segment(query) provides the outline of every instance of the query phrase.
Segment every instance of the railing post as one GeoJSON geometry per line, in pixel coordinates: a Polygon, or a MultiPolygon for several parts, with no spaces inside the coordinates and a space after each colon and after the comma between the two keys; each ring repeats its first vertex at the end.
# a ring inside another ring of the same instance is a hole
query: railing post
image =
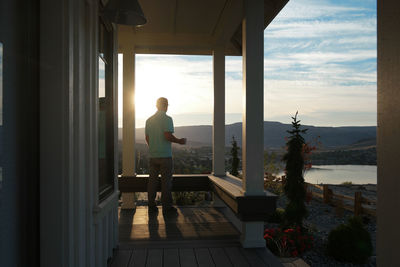
{"type": "Polygon", "coordinates": [[[360,192],[355,192],[354,201],[354,215],[357,216],[362,214],[362,193],[360,192]]]}
{"type": "Polygon", "coordinates": [[[332,190],[329,189],[328,185],[323,185],[323,197],[324,203],[329,204],[331,202],[332,196],[332,190]]]}

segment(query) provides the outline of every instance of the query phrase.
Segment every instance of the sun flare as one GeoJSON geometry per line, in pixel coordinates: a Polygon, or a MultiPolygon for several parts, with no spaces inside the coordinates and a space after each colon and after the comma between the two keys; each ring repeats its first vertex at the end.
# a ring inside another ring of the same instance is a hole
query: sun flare
{"type": "MultiPolygon", "coordinates": [[[[143,55],[137,55],[135,69],[136,73],[135,86],[135,107],[136,127],[143,127],[145,120],[156,112],[156,100],[160,97],[166,97],[169,102],[168,114],[172,115],[190,113],[198,113],[205,112],[210,113],[212,110],[212,73],[211,75],[212,65],[211,59],[199,63],[193,62],[177,57],[168,57],[160,55],[155,56],[143,55]],[[193,70],[199,71],[194,75],[193,70]]],[[[119,59],[119,77],[120,81],[119,86],[119,93],[120,103],[122,103],[122,56],[119,59]]],[[[119,117],[122,118],[122,105],[119,106],[119,117]]],[[[118,124],[122,127],[122,119],[118,124]]]]}

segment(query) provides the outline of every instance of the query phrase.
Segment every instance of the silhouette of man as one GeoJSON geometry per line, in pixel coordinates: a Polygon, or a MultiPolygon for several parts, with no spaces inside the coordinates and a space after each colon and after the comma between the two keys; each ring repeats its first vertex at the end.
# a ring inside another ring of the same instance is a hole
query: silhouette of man
{"type": "Polygon", "coordinates": [[[158,212],[155,201],[157,189],[157,179],[159,174],[161,173],[161,186],[162,192],[161,201],[162,199],[163,212],[176,212],[176,209],[172,205],[172,196],[171,192],[172,182],[172,172],[173,168],[171,143],[186,144],[186,138],[177,138],[173,135],[174,131],[173,122],[172,118],[166,114],[168,107],[168,100],[162,97],[157,100],[156,106],[158,111],[154,115],[147,119],[145,129],[145,136],[147,144],[149,148],[149,156],[150,160],[149,165],[149,173],[150,175],[147,188],[148,194],[148,206],[149,212],[158,212]]]}

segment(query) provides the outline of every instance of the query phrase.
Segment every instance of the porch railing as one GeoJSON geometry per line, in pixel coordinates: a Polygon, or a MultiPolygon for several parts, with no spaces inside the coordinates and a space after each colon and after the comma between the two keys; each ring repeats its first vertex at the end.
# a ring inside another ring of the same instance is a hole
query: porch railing
{"type": "MultiPolygon", "coordinates": [[[[172,191],[210,191],[215,193],[234,213],[241,221],[265,221],[271,213],[275,211],[277,196],[267,191],[261,196],[247,196],[243,194],[241,180],[235,177],[229,175],[222,177],[200,174],[201,175],[191,174],[189,175],[174,175],[172,191]]],[[[121,193],[142,192],[146,192],[147,190],[148,175],[139,175],[135,176],[119,176],[119,189],[121,193]]],[[[159,182],[158,187],[158,191],[162,190],[159,182]]]]}

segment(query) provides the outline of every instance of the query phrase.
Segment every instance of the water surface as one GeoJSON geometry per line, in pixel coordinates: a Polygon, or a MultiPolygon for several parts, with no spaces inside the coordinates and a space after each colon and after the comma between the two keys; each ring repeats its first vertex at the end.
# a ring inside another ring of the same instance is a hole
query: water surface
{"type": "Polygon", "coordinates": [[[340,184],[344,182],[350,181],[354,184],[377,184],[377,166],[365,165],[314,165],[313,168],[306,172],[305,177],[306,182],[313,183],[336,184],[340,184]]]}

